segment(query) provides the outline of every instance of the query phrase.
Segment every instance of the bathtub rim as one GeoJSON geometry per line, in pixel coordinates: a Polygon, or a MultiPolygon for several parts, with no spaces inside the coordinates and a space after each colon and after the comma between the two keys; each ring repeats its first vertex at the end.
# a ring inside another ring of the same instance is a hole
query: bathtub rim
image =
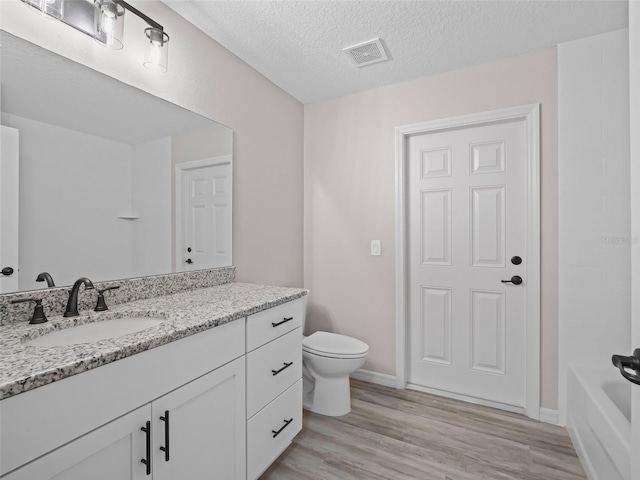
{"type": "MultiPolygon", "coordinates": [[[[631,424],[613,401],[605,392],[602,387],[605,382],[623,383],[625,381],[614,368],[608,369],[571,365],[568,370],[567,386],[574,380],[588,397],[590,403],[588,411],[584,412],[578,407],[574,408],[569,401],[567,405],[567,429],[583,467],[590,480],[597,479],[596,469],[592,463],[575,422],[576,415],[580,417],[586,416],[585,422],[592,416],[594,421],[588,425],[596,436],[612,462],[621,473],[630,472],[631,464],[631,436],[632,428],[631,424]],[[607,426],[605,432],[599,432],[603,420],[607,426]],[[608,440],[612,440],[616,443],[614,448],[608,440]],[[599,418],[595,418],[593,407],[595,411],[599,418]]],[[[568,399],[572,394],[568,390],[568,399]]]]}

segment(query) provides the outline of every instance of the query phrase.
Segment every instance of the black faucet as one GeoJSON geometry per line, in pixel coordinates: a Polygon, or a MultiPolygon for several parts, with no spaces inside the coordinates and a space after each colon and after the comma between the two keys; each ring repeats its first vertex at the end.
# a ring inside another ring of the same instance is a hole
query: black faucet
{"type": "Polygon", "coordinates": [[[55,287],[55,284],[53,279],[51,275],[47,272],[42,272],[37,276],[36,280],[37,282],[41,282],[46,281],[48,287],[55,287]]]}
{"type": "Polygon", "coordinates": [[[80,287],[83,283],[85,286],[85,290],[94,289],[94,285],[87,277],[82,277],[76,281],[73,286],[69,293],[69,299],[67,303],[66,309],[63,315],[65,317],[73,317],[79,315],[78,310],[78,296],[80,287]]]}

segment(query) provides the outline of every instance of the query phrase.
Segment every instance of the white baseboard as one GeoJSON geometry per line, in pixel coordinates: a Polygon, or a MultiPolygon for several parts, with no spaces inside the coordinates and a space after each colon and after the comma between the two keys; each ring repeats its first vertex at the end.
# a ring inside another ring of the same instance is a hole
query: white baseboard
{"type": "Polygon", "coordinates": [[[371,383],[394,388],[396,387],[396,377],[393,375],[384,374],[361,369],[360,369],[350,375],[351,378],[371,383]]]}
{"type": "Polygon", "coordinates": [[[546,423],[555,425],[559,425],[559,415],[558,410],[551,409],[542,407],[540,409],[540,421],[546,423]]]}

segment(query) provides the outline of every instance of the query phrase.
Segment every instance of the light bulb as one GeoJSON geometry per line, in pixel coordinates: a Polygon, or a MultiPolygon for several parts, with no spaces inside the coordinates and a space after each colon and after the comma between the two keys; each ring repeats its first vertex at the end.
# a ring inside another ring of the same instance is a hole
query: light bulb
{"type": "Polygon", "coordinates": [[[116,3],[112,0],[96,0],[95,4],[97,11],[95,17],[95,31],[94,38],[100,44],[109,48],[118,50],[123,48],[124,18],[125,9],[121,5],[116,3]]]}
{"type": "Polygon", "coordinates": [[[102,12],[102,22],[101,20],[102,31],[109,36],[113,33],[114,29],[115,15],[110,10],[106,10],[102,12]]]}
{"type": "Polygon", "coordinates": [[[145,34],[149,40],[149,43],[143,64],[148,69],[155,72],[166,72],[168,64],[168,48],[169,36],[162,30],[158,28],[145,28],[145,34]]]}

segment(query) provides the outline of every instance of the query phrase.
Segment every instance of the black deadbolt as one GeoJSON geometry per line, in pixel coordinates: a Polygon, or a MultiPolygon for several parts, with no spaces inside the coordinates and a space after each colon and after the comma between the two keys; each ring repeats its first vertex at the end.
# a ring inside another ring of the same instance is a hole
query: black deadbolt
{"type": "Polygon", "coordinates": [[[513,256],[511,259],[511,263],[514,265],[520,265],[522,262],[522,258],[518,256],[513,256]]]}
{"type": "Polygon", "coordinates": [[[14,269],[11,267],[3,267],[1,271],[2,275],[9,276],[13,274],[14,273],[14,269]]]}
{"type": "Polygon", "coordinates": [[[188,253],[191,253],[192,250],[191,247],[188,247],[187,250],[188,253]]]}

